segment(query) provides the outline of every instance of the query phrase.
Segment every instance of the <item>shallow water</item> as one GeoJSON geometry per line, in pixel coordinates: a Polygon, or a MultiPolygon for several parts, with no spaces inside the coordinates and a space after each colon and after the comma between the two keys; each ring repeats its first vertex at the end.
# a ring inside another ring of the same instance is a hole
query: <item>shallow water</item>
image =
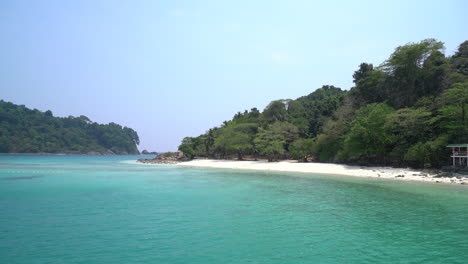
{"type": "Polygon", "coordinates": [[[135,165],[128,161],[142,156],[58,156],[0,155],[0,263],[443,263],[468,263],[468,186],[419,183],[336,176],[189,168],[167,165],[135,165]]]}

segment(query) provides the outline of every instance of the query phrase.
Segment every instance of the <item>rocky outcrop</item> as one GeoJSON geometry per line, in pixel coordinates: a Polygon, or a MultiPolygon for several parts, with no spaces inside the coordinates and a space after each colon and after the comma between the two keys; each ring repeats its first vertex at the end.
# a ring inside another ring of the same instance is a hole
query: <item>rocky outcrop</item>
{"type": "Polygon", "coordinates": [[[156,152],[149,152],[149,151],[145,149],[146,150],[144,150],[140,153],[144,155],[155,154],[159,154],[156,152]]]}
{"type": "Polygon", "coordinates": [[[178,151],[180,152],[167,152],[159,155],[152,159],[138,159],[137,162],[149,164],[174,164],[182,161],[186,161],[189,160],[183,153],[183,152],[178,151]]]}

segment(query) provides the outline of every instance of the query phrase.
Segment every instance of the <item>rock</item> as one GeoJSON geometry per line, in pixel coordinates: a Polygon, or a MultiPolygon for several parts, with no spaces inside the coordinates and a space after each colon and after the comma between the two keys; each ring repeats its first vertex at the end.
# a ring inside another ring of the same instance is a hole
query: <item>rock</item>
{"type": "Polygon", "coordinates": [[[178,151],[180,152],[167,152],[159,155],[152,159],[139,159],[136,161],[142,163],[155,164],[174,164],[182,161],[186,161],[189,160],[183,153],[183,152],[178,151]]]}
{"type": "Polygon", "coordinates": [[[403,175],[396,175],[398,176],[394,176],[397,177],[406,177],[403,175]]]}
{"type": "Polygon", "coordinates": [[[149,151],[145,149],[146,150],[144,150],[140,153],[144,155],[155,154],[159,154],[156,152],[149,152],[149,151]]]}
{"type": "Polygon", "coordinates": [[[109,155],[115,155],[115,153],[111,150],[109,149],[108,148],[104,154],[109,155]]]}

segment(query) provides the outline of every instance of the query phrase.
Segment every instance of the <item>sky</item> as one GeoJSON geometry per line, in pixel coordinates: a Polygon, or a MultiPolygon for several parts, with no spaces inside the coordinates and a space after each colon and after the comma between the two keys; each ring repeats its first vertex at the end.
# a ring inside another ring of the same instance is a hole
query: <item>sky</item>
{"type": "Polygon", "coordinates": [[[447,0],[443,1],[267,1],[164,1],[148,0],[108,1],[96,0],[44,1],[1,0],[0,5],[0,99],[43,111],[51,110],[55,116],[84,115],[99,123],[113,122],[136,129],[140,137],[140,150],[161,151],[175,151],[184,136],[197,136],[231,118],[236,112],[255,107],[262,109],[272,100],[294,98],[309,94],[323,85],[333,85],[347,90],[353,86],[352,75],[362,61],[378,65],[385,61],[398,46],[432,37],[445,43],[445,55],[453,55],[459,44],[468,39],[468,1],[447,0]]]}

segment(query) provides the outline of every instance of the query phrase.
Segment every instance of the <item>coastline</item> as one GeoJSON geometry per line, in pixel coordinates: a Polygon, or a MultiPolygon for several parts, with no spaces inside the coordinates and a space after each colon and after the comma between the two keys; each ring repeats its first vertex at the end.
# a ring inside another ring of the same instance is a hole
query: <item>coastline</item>
{"type": "Polygon", "coordinates": [[[181,162],[174,164],[178,166],[206,168],[231,169],[268,171],[287,172],[307,173],[339,175],[368,178],[376,178],[393,180],[416,181],[438,183],[461,184],[468,185],[468,178],[461,175],[455,175],[455,177],[443,177],[434,173],[427,173],[422,171],[402,168],[382,167],[374,167],[354,166],[329,163],[301,163],[290,160],[277,162],[255,161],[210,160],[209,159],[196,159],[194,160],[181,162]]]}

